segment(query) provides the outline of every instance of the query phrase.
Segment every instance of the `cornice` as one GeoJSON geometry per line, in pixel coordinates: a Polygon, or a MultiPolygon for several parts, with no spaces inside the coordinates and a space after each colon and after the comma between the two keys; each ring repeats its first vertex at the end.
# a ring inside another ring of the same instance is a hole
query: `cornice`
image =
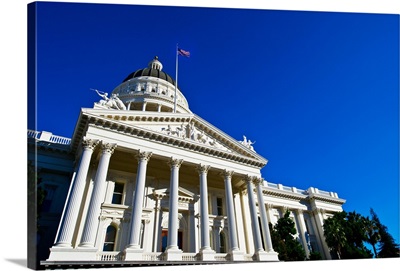
{"type": "Polygon", "coordinates": [[[277,198],[284,198],[292,200],[296,200],[300,201],[301,200],[314,201],[316,200],[333,204],[343,205],[346,201],[342,199],[323,195],[319,194],[303,194],[277,189],[276,188],[264,187],[263,190],[263,195],[266,195],[271,196],[277,198]]]}
{"type": "Polygon", "coordinates": [[[48,142],[46,141],[42,141],[35,139],[28,138],[28,146],[30,146],[33,148],[38,149],[36,150],[50,151],[54,153],[72,154],[71,146],[69,145],[60,144],[48,142]]]}
{"type": "Polygon", "coordinates": [[[72,144],[74,149],[78,147],[79,140],[88,125],[102,129],[157,142],[179,148],[212,156],[242,164],[260,168],[266,165],[267,160],[253,151],[245,149],[243,145],[238,142],[210,124],[193,114],[178,113],[164,113],[154,112],[110,110],[82,109],[81,113],[72,144]],[[212,148],[214,147],[190,140],[170,135],[138,126],[138,124],[146,124],[146,122],[159,123],[184,123],[195,122],[198,129],[201,129],[211,136],[223,143],[229,149],[238,153],[212,148]],[[133,123],[127,123],[122,121],[130,121],[133,123]]]}
{"type": "Polygon", "coordinates": [[[263,195],[274,196],[272,197],[280,198],[284,198],[294,200],[306,200],[308,197],[308,195],[301,194],[288,191],[281,190],[272,188],[268,188],[264,187],[262,193],[263,191],[263,195]]]}
{"type": "Polygon", "coordinates": [[[331,197],[319,194],[312,194],[308,196],[311,202],[311,200],[315,200],[314,201],[316,200],[324,202],[338,204],[343,205],[346,201],[346,200],[338,198],[331,197]]]}

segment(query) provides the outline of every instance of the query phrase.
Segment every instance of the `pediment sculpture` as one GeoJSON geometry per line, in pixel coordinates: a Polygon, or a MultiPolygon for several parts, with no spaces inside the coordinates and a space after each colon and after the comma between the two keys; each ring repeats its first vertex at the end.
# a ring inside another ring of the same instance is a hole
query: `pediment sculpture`
{"type": "Polygon", "coordinates": [[[178,137],[184,139],[192,140],[197,142],[203,144],[219,149],[226,151],[230,151],[229,149],[225,147],[216,140],[216,139],[209,136],[201,130],[195,127],[193,122],[187,124],[183,123],[179,126],[172,127],[171,125],[167,125],[167,127],[165,127],[161,128],[161,131],[166,134],[178,137]]]}

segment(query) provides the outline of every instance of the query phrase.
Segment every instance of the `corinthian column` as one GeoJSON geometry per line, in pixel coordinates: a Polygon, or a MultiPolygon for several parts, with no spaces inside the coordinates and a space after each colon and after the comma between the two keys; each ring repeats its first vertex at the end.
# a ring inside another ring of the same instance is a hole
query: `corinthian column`
{"type": "Polygon", "coordinates": [[[179,170],[181,165],[183,161],[182,159],[177,159],[171,158],[169,164],[171,171],[170,179],[169,204],[169,209],[168,232],[167,247],[165,252],[166,260],[182,260],[181,251],[178,246],[178,198],[179,176],[179,170]]]}
{"type": "Polygon", "coordinates": [[[306,236],[308,233],[306,229],[305,221],[304,219],[303,210],[299,209],[298,208],[295,212],[296,216],[297,214],[297,219],[299,223],[300,230],[299,233],[302,243],[304,249],[306,253],[306,256],[309,257],[310,252],[307,241],[306,236]]]}
{"type": "Polygon", "coordinates": [[[236,221],[234,206],[232,187],[231,181],[232,179],[233,171],[224,170],[221,174],[224,178],[225,188],[225,192],[226,204],[229,234],[229,253],[232,261],[237,261],[244,260],[244,253],[240,252],[239,249],[237,236],[236,221]]]}
{"type": "Polygon", "coordinates": [[[78,171],[74,180],[71,185],[71,191],[68,200],[66,204],[65,209],[60,226],[55,245],[57,247],[72,247],[72,240],[77,219],[83,195],[88,171],[92,154],[94,149],[98,143],[98,140],[84,139],[82,143],[83,147],[83,152],[80,160],[79,167],[78,171]]]}
{"type": "Polygon", "coordinates": [[[265,207],[264,199],[262,191],[262,187],[263,179],[261,178],[255,178],[257,194],[260,215],[261,219],[261,223],[263,235],[264,243],[266,247],[266,251],[269,252],[274,252],[271,239],[267,215],[265,207]]]}
{"type": "Polygon", "coordinates": [[[126,260],[141,260],[141,252],[139,240],[140,240],[140,232],[142,212],[142,205],[144,196],[144,192],[146,177],[147,164],[152,154],[151,152],[141,152],[140,149],[135,157],[136,157],[138,161],[138,165],[136,179],[136,184],[131,207],[132,211],[130,229],[130,235],[126,249],[126,260]],[[129,253],[133,251],[135,253],[129,253]]]}
{"type": "Polygon", "coordinates": [[[106,180],[110,158],[113,153],[115,148],[117,144],[113,144],[107,143],[102,142],[102,151],[99,163],[94,182],[94,185],[90,203],[88,210],[87,217],[81,240],[79,247],[83,247],[94,248],[95,239],[97,234],[97,229],[99,222],[99,217],[101,209],[101,205],[104,201],[105,195],[106,180]]]}
{"type": "Polygon", "coordinates": [[[200,254],[203,261],[205,260],[209,261],[215,260],[214,256],[215,252],[211,249],[210,244],[209,224],[208,201],[208,192],[207,177],[207,173],[210,167],[207,165],[203,165],[199,164],[197,168],[199,174],[200,182],[200,217],[201,225],[200,223],[201,229],[201,243],[200,254]]]}
{"type": "Polygon", "coordinates": [[[246,176],[246,179],[248,196],[250,211],[251,216],[252,226],[253,239],[256,253],[262,251],[263,251],[261,236],[259,227],[258,218],[256,207],[256,203],[255,203],[253,183],[254,177],[250,176],[246,176]]]}

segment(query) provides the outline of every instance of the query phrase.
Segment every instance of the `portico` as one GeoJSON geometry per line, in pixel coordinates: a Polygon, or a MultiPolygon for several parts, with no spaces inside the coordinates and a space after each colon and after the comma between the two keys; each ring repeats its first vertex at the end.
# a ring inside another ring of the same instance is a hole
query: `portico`
{"type": "MultiPolygon", "coordinates": [[[[246,170],[246,165],[235,166],[236,171],[233,170],[232,162],[216,157],[205,156],[197,161],[192,157],[201,156],[201,151],[208,147],[204,146],[194,153],[192,145],[188,144],[189,150],[181,147],[179,158],[164,156],[160,148],[130,149],[123,145],[129,139],[120,138],[119,142],[108,143],[96,133],[105,133],[94,125],[88,125],[92,139],[85,139],[81,144],[83,148],[90,142],[97,142],[95,148],[89,150],[94,152],[94,157],[88,162],[88,151],[83,149],[81,160],[89,167],[79,166],[74,182],[85,179],[86,185],[86,194],[81,193],[76,197],[76,201],[85,203],[86,208],[71,210],[71,216],[81,217],[81,223],[75,227],[76,243],[70,238],[67,246],[62,234],[58,235],[49,260],[56,260],[59,253],[65,258],[65,251],[70,250],[71,256],[78,252],[84,251],[90,254],[90,248],[94,248],[92,260],[98,256],[98,248],[103,240],[99,238],[109,225],[113,225],[118,225],[116,232],[115,251],[119,251],[126,261],[143,260],[143,255],[149,252],[156,253],[165,260],[179,261],[187,253],[195,253],[196,260],[215,261],[222,254],[216,252],[211,240],[220,242],[219,233],[213,235],[214,231],[210,225],[214,227],[219,224],[222,230],[226,244],[222,244],[226,260],[244,260],[244,254],[250,254],[239,246],[235,212],[234,194],[248,189],[245,184],[250,182],[246,179],[249,173],[253,173],[255,178],[260,176],[253,166],[246,170]],[[117,183],[123,184],[123,202],[116,204],[112,204],[112,197],[117,183]],[[225,197],[222,211],[215,208],[216,198],[208,196],[218,190],[225,197]],[[161,251],[162,233],[168,231],[166,251],[161,251]],[[110,220],[108,225],[101,222],[106,220],[110,220]]],[[[78,194],[78,190],[75,185],[71,189],[71,195],[78,194]]],[[[59,229],[61,233],[67,230],[73,230],[73,226],[59,229]]],[[[171,147],[166,144],[164,152],[170,153],[167,149],[171,147]]],[[[258,242],[257,252],[263,250],[258,242]]],[[[69,198],[67,204],[69,206],[74,198],[69,198]]],[[[253,211],[255,215],[252,219],[257,219],[257,211],[253,211]]],[[[229,152],[220,150],[220,154],[229,152]]],[[[97,120],[91,118],[95,124],[97,120]]],[[[138,141],[134,145],[141,145],[138,141]]],[[[67,224],[63,220],[62,225],[67,224]]],[[[177,143],[171,141],[172,145],[177,143]]]]}

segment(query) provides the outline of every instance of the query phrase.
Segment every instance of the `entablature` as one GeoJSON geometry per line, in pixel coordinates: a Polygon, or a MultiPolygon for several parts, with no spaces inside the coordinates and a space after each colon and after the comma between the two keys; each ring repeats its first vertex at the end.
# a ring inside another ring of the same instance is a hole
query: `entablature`
{"type": "Polygon", "coordinates": [[[238,141],[230,137],[200,118],[192,114],[178,114],[174,113],[156,114],[152,114],[155,112],[141,112],[137,113],[118,111],[118,114],[113,112],[113,110],[85,109],[81,113],[79,125],[73,141],[74,148],[78,147],[78,143],[84,132],[90,126],[145,140],[159,143],[177,148],[183,149],[209,156],[257,168],[262,168],[267,163],[266,159],[244,146],[238,141]],[[199,136],[195,138],[181,135],[172,131],[166,131],[170,126],[172,122],[176,127],[183,124],[192,126],[199,136]]]}

